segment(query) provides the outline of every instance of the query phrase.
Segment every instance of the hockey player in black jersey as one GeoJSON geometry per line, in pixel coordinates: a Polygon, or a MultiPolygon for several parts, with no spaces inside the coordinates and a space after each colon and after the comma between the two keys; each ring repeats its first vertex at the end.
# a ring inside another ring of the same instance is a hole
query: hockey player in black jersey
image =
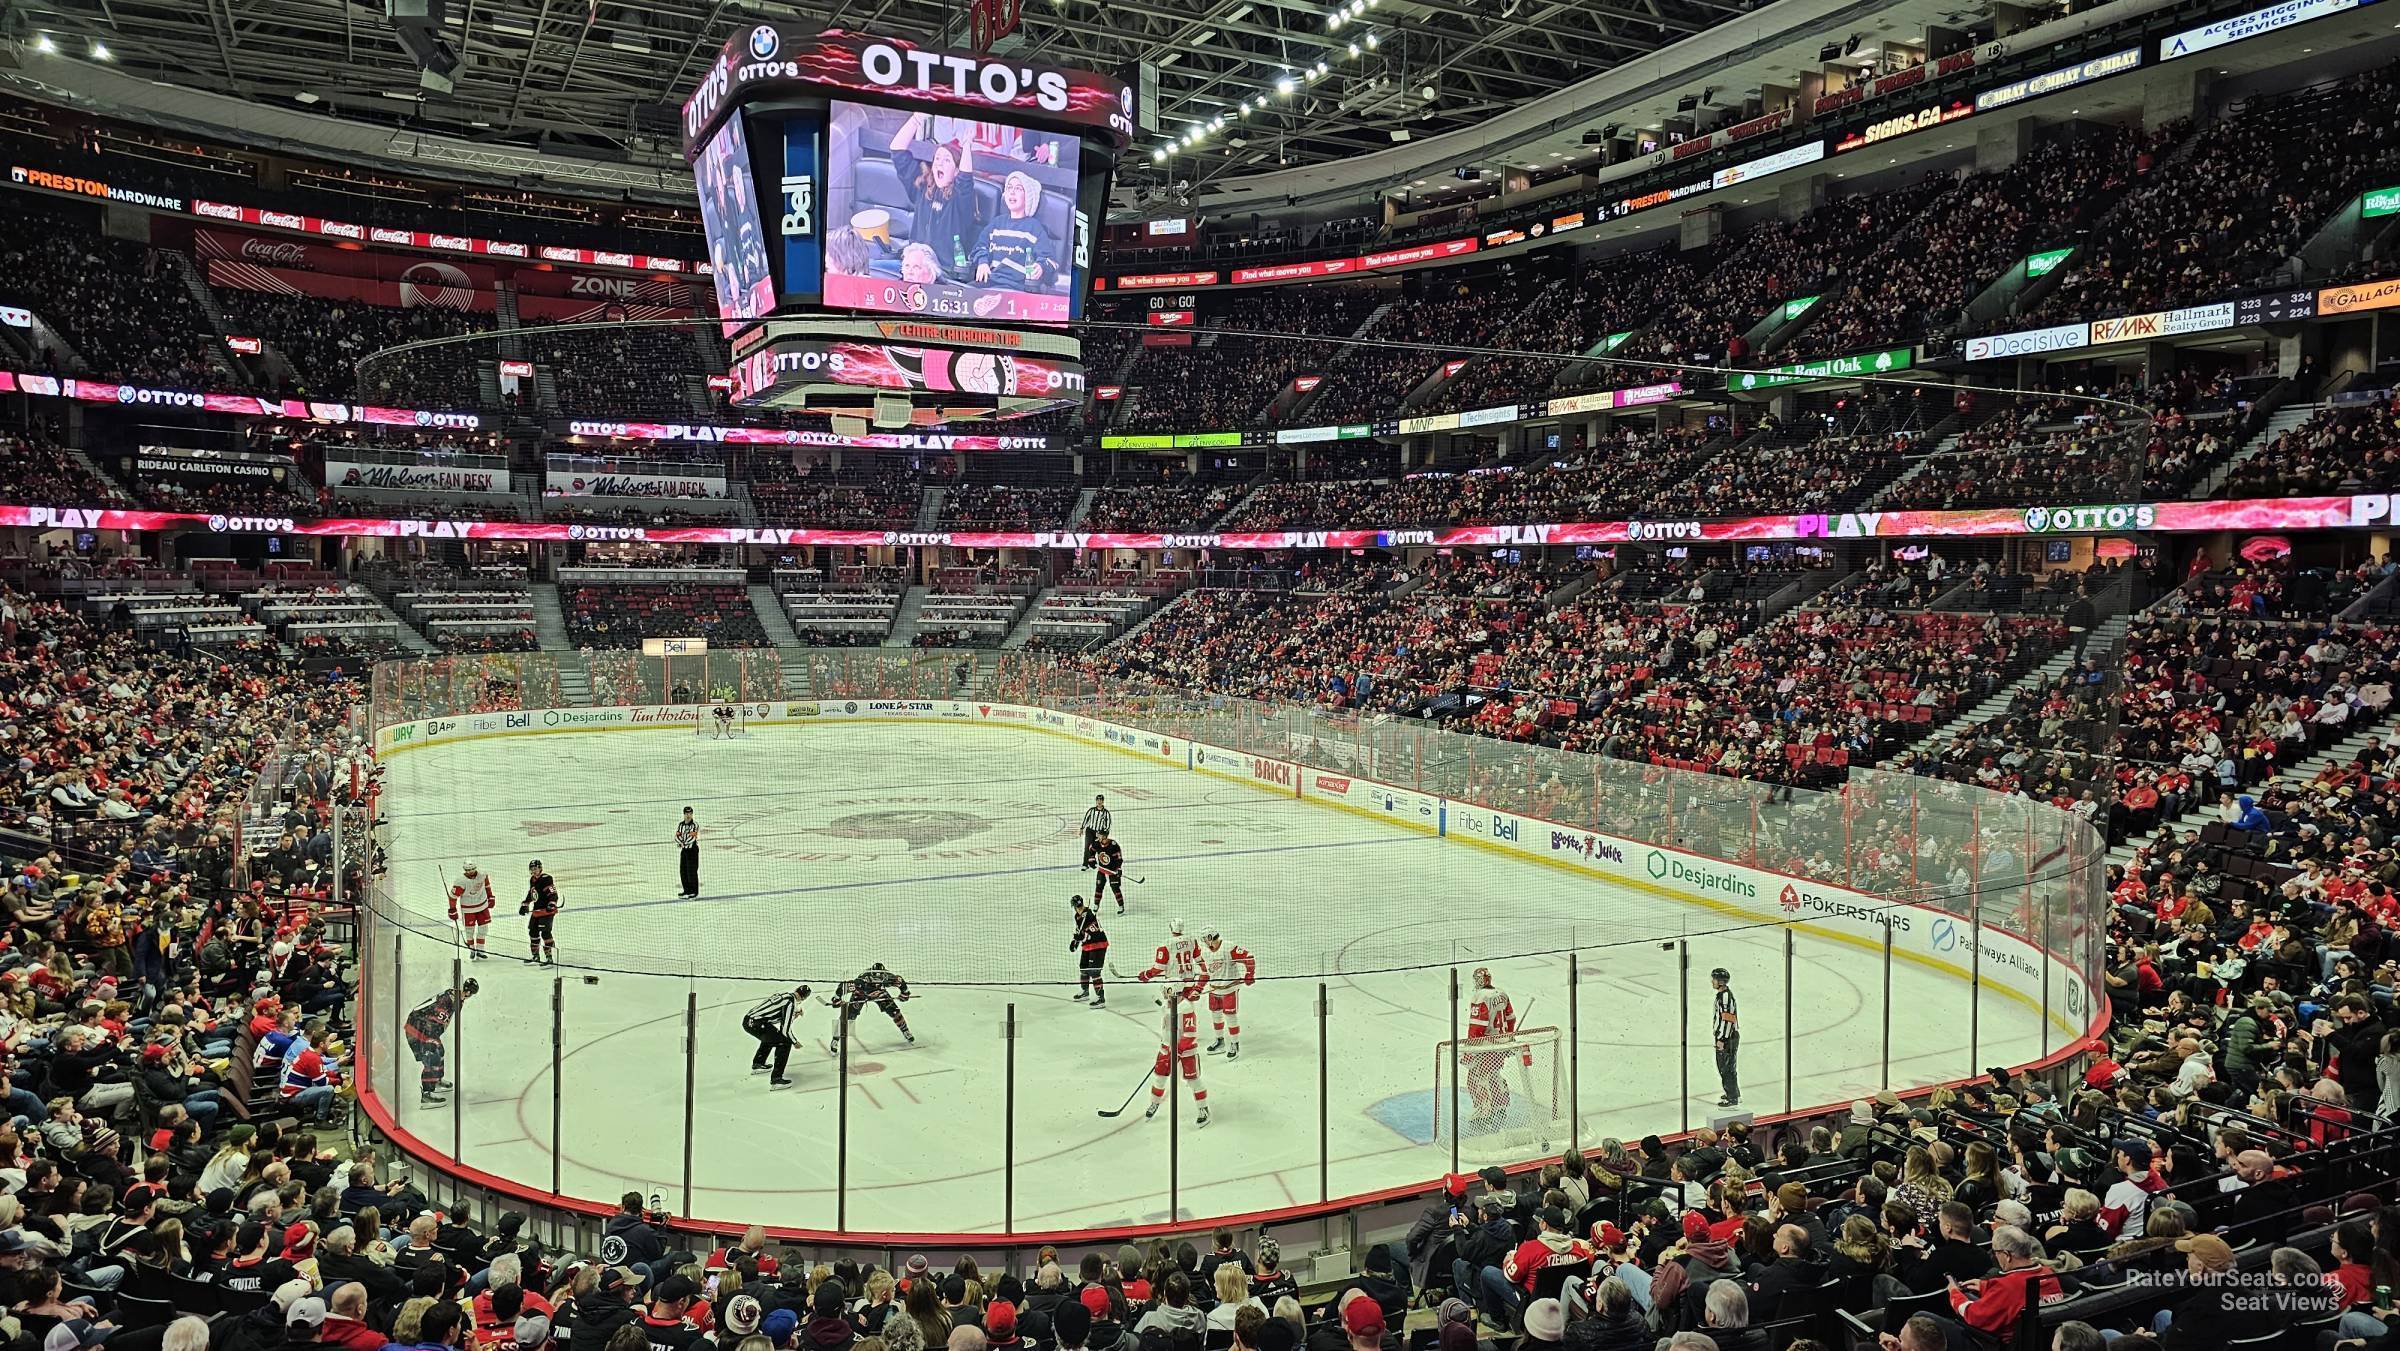
{"type": "Polygon", "coordinates": [[[1078,953],[1079,969],[1079,992],[1074,998],[1078,1003],[1090,997],[1094,1008],[1106,1007],[1103,973],[1109,938],[1101,924],[1099,911],[1078,896],[1071,899],[1075,915],[1075,932],[1070,941],[1070,950],[1078,953]]]}
{"type": "Polygon", "coordinates": [[[768,1071],[770,1053],[772,1057],[771,1087],[781,1087],[791,1083],[785,1074],[794,1041],[791,1030],[800,1006],[810,995],[810,988],[805,984],[788,993],[780,993],[763,1000],[743,1016],[742,1029],[759,1042],[751,1068],[753,1073],[768,1071]]]}
{"type": "Polygon", "coordinates": [[[1122,847],[1106,830],[1099,832],[1092,846],[1091,863],[1095,870],[1092,907],[1096,913],[1105,893],[1113,891],[1117,913],[1124,914],[1123,870],[1124,858],[1122,847]]]}
{"type": "Polygon", "coordinates": [[[829,1003],[841,1011],[836,1030],[840,1036],[848,1037],[850,1025],[869,1003],[879,1007],[893,1022],[911,1045],[916,1040],[896,1002],[912,997],[905,981],[878,962],[856,977],[841,984],[829,1003]]]}

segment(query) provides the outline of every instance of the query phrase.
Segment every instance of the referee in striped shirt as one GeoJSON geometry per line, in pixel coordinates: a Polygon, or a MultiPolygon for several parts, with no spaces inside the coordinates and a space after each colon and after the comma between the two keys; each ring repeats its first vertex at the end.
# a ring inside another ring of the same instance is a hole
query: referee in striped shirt
{"type": "Polygon", "coordinates": [[[675,840],[679,850],[681,894],[682,898],[696,898],[699,894],[699,832],[692,807],[688,806],[683,809],[682,818],[675,829],[675,840]]]}
{"type": "Polygon", "coordinates": [[[769,997],[744,1015],[741,1027],[759,1043],[751,1068],[753,1073],[768,1069],[770,1052],[772,1057],[771,1087],[785,1086],[790,1082],[785,1076],[789,1056],[794,1044],[791,1027],[800,1006],[810,995],[810,987],[801,984],[795,990],[769,997]]]}
{"type": "Polygon", "coordinates": [[[1082,866],[1088,869],[1093,864],[1099,835],[1110,833],[1112,826],[1112,816],[1106,804],[1104,795],[1096,794],[1093,806],[1083,815],[1082,824],[1084,838],[1082,866]]]}
{"type": "Polygon", "coordinates": [[[1723,1095],[1717,1105],[1723,1107],[1738,1106],[1740,1094],[1736,1061],[1740,1037],[1736,997],[1730,988],[1730,972],[1719,966],[1711,971],[1710,977],[1713,989],[1712,1036],[1716,1067],[1721,1079],[1723,1095]]]}

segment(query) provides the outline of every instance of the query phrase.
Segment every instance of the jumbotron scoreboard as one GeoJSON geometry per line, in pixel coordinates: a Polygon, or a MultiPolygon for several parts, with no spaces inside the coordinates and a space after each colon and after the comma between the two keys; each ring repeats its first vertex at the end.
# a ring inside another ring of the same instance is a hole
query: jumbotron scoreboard
{"type": "Polygon", "coordinates": [[[1080,345],[1065,329],[1083,314],[1096,235],[1116,160],[1134,135],[1135,90],[1113,76],[914,45],[902,40],[760,22],[733,37],[683,107],[684,152],[694,172],[720,317],[733,356],[732,401],[747,408],[803,410],[892,427],[1023,416],[1081,402],[1086,388],[1080,345]]]}

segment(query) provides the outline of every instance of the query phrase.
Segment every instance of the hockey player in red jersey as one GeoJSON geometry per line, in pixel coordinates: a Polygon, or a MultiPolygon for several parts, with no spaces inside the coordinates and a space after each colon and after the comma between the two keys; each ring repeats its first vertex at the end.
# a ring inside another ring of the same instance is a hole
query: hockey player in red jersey
{"type": "Polygon", "coordinates": [[[1240,1032],[1238,1010],[1240,990],[1255,980],[1255,961],[1251,954],[1238,945],[1224,945],[1217,929],[1210,927],[1203,934],[1202,962],[1207,972],[1208,1000],[1215,1037],[1207,1049],[1213,1053],[1222,1049],[1228,1060],[1238,1058],[1240,1032]]]}
{"type": "Polygon", "coordinates": [[[1170,1079],[1178,1060],[1196,1108],[1195,1126],[1205,1126],[1209,1119],[1206,1089],[1200,1078],[1197,1036],[1197,1014],[1207,993],[1205,980],[1195,976],[1176,981],[1159,997],[1163,1015],[1161,1045],[1154,1063],[1151,1091],[1152,1101],[1145,1111],[1145,1120],[1155,1117],[1164,1101],[1170,1079]]]}
{"type": "MultiPolygon", "coordinates": [[[[1199,945],[1185,934],[1184,923],[1179,919],[1170,919],[1169,924],[1169,937],[1156,948],[1152,964],[1139,974],[1138,979],[1146,983],[1162,975],[1171,975],[1177,985],[1189,984],[1199,979],[1203,971],[1199,945]]],[[[1096,899],[1093,908],[1097,909],[1096,899]]]]}
{"type": "Polygon", "coordinates": [[[449,918],[463,926],[464,939],[470,958],[486,959],[485,943],[496,900],[489,878],[480,872],[476,864],[470,861],[463,866],[461,877],[448,888],[449,918]]]}
{"type": "MultiPolygon", "coordinates": [[[[1511,1061],[1511,1052],[1496,1045],[1490,1050],[1469,1049],[1462,1054],[1461,1075],[1473,1112],[1472,1123],[1476,1129],[1492,1129],[1507,1112],[1513,1099],[1500,1071],[1511,1061]]],[[[1477,967],[1473,973],[1473,989],[1468,996],[1466,1039],[1471,1042],[1512,1040],[1518,1028],[1518,1015],[1508,995],[1495,985],[1488,967],[1477,967]]],[[[1529,1101],[1533,1098],[1529,1073],[1531,1054],[1529,1048],[1517,1054],[1517,1077],[1529,1101]]]]}

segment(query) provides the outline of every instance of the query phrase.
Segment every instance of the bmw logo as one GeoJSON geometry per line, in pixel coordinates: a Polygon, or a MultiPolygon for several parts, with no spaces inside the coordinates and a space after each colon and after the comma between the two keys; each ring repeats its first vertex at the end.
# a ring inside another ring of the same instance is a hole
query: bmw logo
{"type": "Polygon", "coordinates": [[[415,422],[421,426],[429,425],[433,419],[433,414],[427,410],[415,410],[415,422]]]}
{"type": "Polygon", "coordinates": [[[2025,513],[2026,528],[2030,532],[2039,532],[2045,529],[2049,519],[2048,508],[2036,506],[2027,509],[2025,513]]]}
{"type": "Polygon", "coordinates": [[[221,533],[227,529],[227,517],[220,513],[209,518],[208,526],[211,531],[221,533]]]}
{"type": "Polygon", "coordinates": [[[568,539],[572,541],[581,539],[585,528],[579,523],[570,523],[568,539]]]}
{"type": "Polygon", "coordinates": [[[763,62],[772,59],[779,49],[779,33],[773,25],[762,24],[753,28],[748,39],[748,51],[754,60],[763,62]]]}
{"type": "Polygon", "coordinates": [[[137,396],[135,388],[129,385],[119,385],[116,390],[119,403],[128,404],[135,402],[137,396]]]}

